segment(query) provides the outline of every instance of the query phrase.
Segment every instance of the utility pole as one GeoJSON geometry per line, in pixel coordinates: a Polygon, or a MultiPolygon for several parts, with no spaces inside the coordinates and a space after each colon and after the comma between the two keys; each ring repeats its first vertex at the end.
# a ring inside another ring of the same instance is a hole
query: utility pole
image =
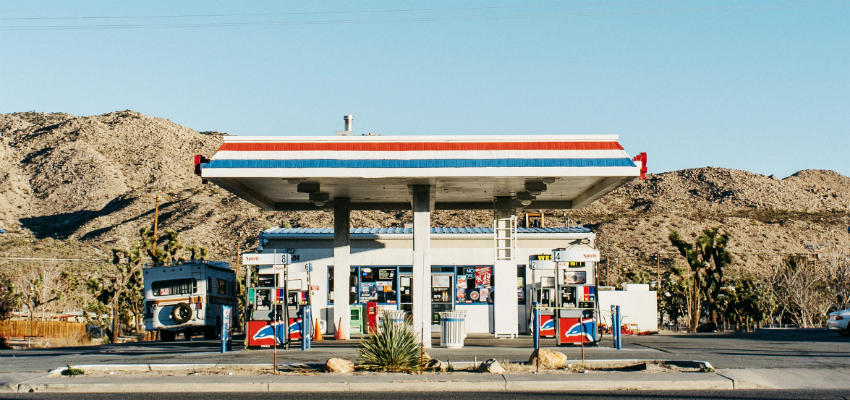
{"type": "Polygon", "coordinates": [[[656,263],[656,276],[657,282],[656,287],[656,291],[660,291],[661,286],[660,273],[660,260],[659,253],[657,252],[655,253],[656,263]]]}
{"type": "Polygon", "coordinates": [[[157,234],[158,226],[159,206],[161,199],[161,197],[165,198],[166,197],[171,198],[170,196],[166,196],[157,194],[155,195],[145,194],[141,194],[142,198],[143,197],[155,198],[155,217],[154,224],[153,247],[153,251],[156,255],[156,250],[158,237],[157,234]]]}

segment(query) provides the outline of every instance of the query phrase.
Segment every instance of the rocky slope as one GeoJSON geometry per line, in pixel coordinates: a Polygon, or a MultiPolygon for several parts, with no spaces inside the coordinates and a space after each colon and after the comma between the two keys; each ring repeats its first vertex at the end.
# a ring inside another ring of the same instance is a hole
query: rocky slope
{"type": "MultiPolygon", "coordinates": [[[[130,110],[80,118],[69,114],[20,113],[0,114],[0,228],[9,232],[0,238],[0,255],[33,254],[46,248],[63,247],[94,257],[104,257],[112,246],[125,246],[136,239],[139,228],[152,224],[154,199],[142,195],[167,195],[161,207],[160,226],[179,230],[184,242],[203,244],[212,249],[214,258],[232,259],[236,246],[250,247],[259,229],[287,224],[294,226],[315,227],[333,226],[331,213],[317,212],[266,213],[212,185],[204,186],[192,172],[192,154],[213,154],[222,141],[223,133],[197,132],[164,119],[146,116],[130,110]]],[[[635,180],[583,210],[558,211],[546,221],[553,227],[567,222],[587,224],[598,232],[602,249],[622,264],[643,268],[655,267],[649,255],[660,251],[664,264],[673,261],[673,252],[665,238],[675,228],[690,236],[711,225],[719,225],[732,235],[739,268],[756,268],[782,252],[804,251],[801,242],[824,244],[826,249],[848,249],[850,244],[850,178],[830,171],[803,170],[785,179],[720,168],[697,168],[648,176],[646,181],[635,180]]],[[[408,212],[355,212],[351,221],[356,227],[398,226],[411,221],[408,212]]],[[[446,212],[434,214],[435,226],[491,226],[491,212],[446,212]]]]}

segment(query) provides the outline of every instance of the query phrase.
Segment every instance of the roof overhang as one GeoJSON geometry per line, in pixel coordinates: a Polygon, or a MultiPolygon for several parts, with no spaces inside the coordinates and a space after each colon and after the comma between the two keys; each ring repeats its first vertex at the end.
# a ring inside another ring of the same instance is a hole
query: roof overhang
{"type": "Polygon", "coordinates": [[[264,209],[271,210],[319,210],[332,208],[334,198],[349,198],[353,210],[407,210],[411,208],[410,185],[431,185],[432,210],[492,209],[495,197],[516,197],[529,209],[567,209],[580,208],[640,175],[641,161],[635,163],[620,146],[615,135],[585,136],[553,136],[418,136],[240,137],[225,137],[225,142],[209,162],[201,165],[200,172],[203,178],[264,209]]]}

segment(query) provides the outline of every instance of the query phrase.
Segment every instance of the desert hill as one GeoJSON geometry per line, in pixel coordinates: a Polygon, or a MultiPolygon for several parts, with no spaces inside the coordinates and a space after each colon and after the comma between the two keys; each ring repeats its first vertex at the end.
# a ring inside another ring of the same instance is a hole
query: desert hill
{"type": "MultiPolygon", "coordinates": [[[[308,227],[332,226],[332,214],[320,212],[264,212],[212,185],[204,185],[192,172],[193,154],[213,155],[225,135],[217,132],[197,132],[169,121],[129,110],[79,118],[69,114],[22,113],[0,114],[0,228],[8,231],[0,239],[0,256],[42,254],[47,251],[103,258],[111,247],[127,245],[135,240],[140,227],[152,225],[154,200],[141,195],[167,195],[161,206],[160,226],[180,230],[183,241],[209,246],[214,258],[232,260],[237,245],[249,248],[260,229],[287,224],[308,227]]],[[[612,260],[617,257],[622,265],[655,269],[650,255],[659,251],[665,264],[675,259],[666,238],[673,228],[691,236],[711,225],[719,225],[732,235],[739,268],[753,268],[768,262],[779,253],[805,251],[801,243],[819,243],[831,251],[850,248],[850,178],[831,171],[804,170],[784,179],[728,169],[707,167],[649,175],[646,181],[635,180],[582,210],[558,211],[546,219],[548,226],[583,223],[597,231],[601,248],[612,260]]],[[[491,212],[443,211],[433,216],[435,226],[491,226],[491,212]]],[[[399,226],[410,221],[410,213],[370,211],[352,214],[352,225],[368,227],[399,226]]]]}

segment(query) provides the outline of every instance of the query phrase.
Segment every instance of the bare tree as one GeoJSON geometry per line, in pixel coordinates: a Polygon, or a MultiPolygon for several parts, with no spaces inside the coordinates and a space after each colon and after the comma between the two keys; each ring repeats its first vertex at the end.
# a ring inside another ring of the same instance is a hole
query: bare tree
{"type": "Polygon", "coordinates": [[[42,263],[38,265],[30,266],[17,274],[13,281],[17,296],[20,298],[22,305],[26,306],[30,322],[34,320],[36,312],[40,311],[42,322],[45,318],[47,306],[62,299],[69,293],[75,290],[79,283],[75,277],[62,269],[59,265],[50,263],[42,263]]]}
{"type": "Polygon", "coordinates": [[[788,308],[792,308],[791,318],[801,327],[806,328],[819,326],[826,311],[833,303],[830,298],[826,271],[823,265],[808,254],[802,255],[791,255],[786,258],[780,270],[780,287],[783,294],[782,298],[788,308]]]}

